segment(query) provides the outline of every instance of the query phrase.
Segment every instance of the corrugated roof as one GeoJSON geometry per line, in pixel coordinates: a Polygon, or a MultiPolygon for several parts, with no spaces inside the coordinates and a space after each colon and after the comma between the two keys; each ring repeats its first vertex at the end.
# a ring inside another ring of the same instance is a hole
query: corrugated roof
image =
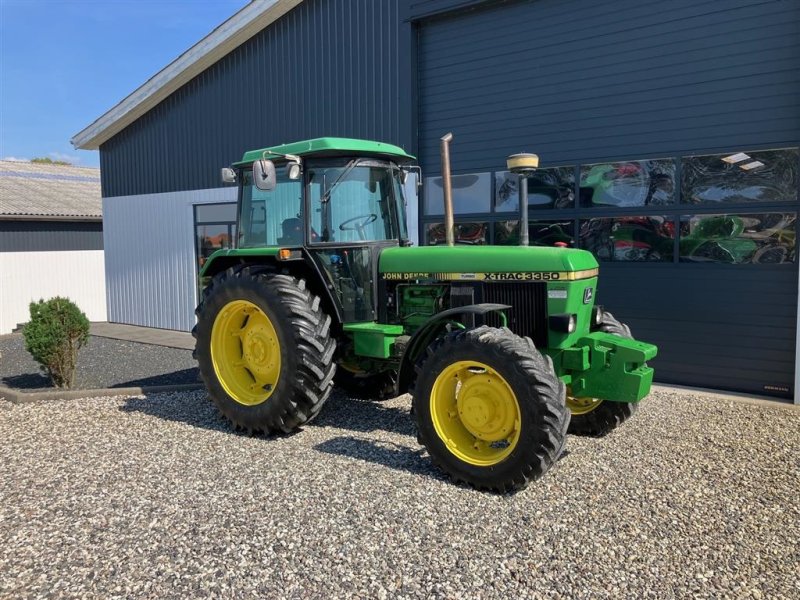
{"type": "Polygon", "coordinates": [[[245,6],[112,108],[72,138],[71,143],[77,149],[95,149],[147,112],[193,78],[301,3],[304,0],[254,0],[245,6]]]}
{"type": "Polygon", "coordinates": [[[0,160],[0,218],[18,218],[22,217],[92,219],[102,218],[102,202],[99,169],[94,168],[0,160]]]}

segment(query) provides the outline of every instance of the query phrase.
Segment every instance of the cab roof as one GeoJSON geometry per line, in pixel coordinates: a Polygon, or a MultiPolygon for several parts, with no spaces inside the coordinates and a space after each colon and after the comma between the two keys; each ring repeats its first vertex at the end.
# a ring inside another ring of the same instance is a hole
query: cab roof
{"type": "Polygon", "coordinates": [[[414,160],[415,157],[407,153],[400,147],[386,143],[367,140],[331,137],[324,137],[301,141],[245,152],[239,165],[249,163],[264,158],[280,158],[280,155],[287,154],[297,155],[303,157],[313,155],[326,155],[330,156],[343,155],[364,155],[385,157],[406,160],[414,160]]]}

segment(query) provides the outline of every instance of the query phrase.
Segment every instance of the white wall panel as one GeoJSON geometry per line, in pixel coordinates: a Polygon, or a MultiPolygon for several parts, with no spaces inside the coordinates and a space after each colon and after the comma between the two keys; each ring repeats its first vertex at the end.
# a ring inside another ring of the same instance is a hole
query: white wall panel
{"type": "Polygon", "coordinates": [[[0,253],[0,335],[9,333],[19,323],[27,322],[29,317],[29,305],[31,301],[59,296],[69,297],[86,314],[90,321],[106,321],[106,291],[104,277],[104,254],[102,250],[82,251],[22,252],[0,253]]]}
{"type": "Polygon", "coordinates": [[[236,187],[105,198],[103,202],[108,320],[112,322],[186,331],[190,331],[195,322],[194,311],[197,302],[196,261],[194,243],[193,204],[236,201],[236,187]]]}

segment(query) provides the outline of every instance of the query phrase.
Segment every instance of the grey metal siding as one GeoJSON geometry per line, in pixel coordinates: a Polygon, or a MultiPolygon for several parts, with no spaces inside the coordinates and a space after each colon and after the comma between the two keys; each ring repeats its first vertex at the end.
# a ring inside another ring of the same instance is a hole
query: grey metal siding
{"type": "Polygon", "coordinates": [[[101,147],[102,196],[107,197],[220,187],[219,168],[239,159],[244,151],[271,144],[321,136],[346,136],[381,140],[411,147],[410,100],[405,83],[411,78],[399,68],[410,48],[410,26],[399,21],[399,0],[308,0],[212,66],[101,147]]]}
{"type": "Polygon", "coordinates": [[[455,135],[452,152],[455,173],[501,168],[508,154],[525,150],[539,153],[545,164],[599,161],[621,157],[665,156],[739,147],[760,148],[796,145],[800,135],[800,2],[733,0],[724,3],[713,0],[619,0],[612,5],[587,0],[539,0],[503,4],[422,22],[419,26],[419,155],[427,172],[438,172],[438,137],[452,129],[455,135]]]}
{"type": "Polygon", "coordinates": [[[197,304],[197,277],[198,265],[195,251],[193,218],[194,204],[230,202],[236,200],[236,189],[230,187],[104,199],[103,206],[105,218],[105,266],[109,321],[143,326],[190,331],[195,322],[194,309],[197,304]]]}
{"type": "Polygon", "coordinates": [[[103,250],[103,243],[102,222],[26,221],[0,221],[0,252],[62,251],[89,250],[103,250]]]}

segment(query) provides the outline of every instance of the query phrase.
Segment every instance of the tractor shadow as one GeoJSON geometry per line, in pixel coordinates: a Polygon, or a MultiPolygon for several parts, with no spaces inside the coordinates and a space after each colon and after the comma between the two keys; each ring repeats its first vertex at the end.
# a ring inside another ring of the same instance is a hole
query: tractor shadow
{"type": "Polygon", "coordinates": [[[415,437],[416,431],[410,411],[410,404],[402,399],[398,399],[382,402],[354,399],[335,389],[320,414],[308,427],[321,426],[338,428],[363,433],[382,431],[415,437]]]}
{"type": "MultiPolygon", "coordinates": [[[[407,406],[397,406],[398,401],[390,401],[395,406],[389,406],[385,403],[352,399],[335,390],[315,420],[302,428],[309,428],[321,427],[342,429],[360,433],[383,431],[413,437],[416,432],[407,406]]],[[[124,413],[140,413],[161,419],[185,424],[194,427],[238,435],[251,435],[246,432],[236,430],[219,412],[209,398],[205,390],[190,391],[149,393],[141,397],[127,397],[120,409],[124,413]]],[[[266,440],[279,436],[294,435],[300,432],[302,429],[289,434],[258,435],[266,440]]]]}
{"type": "Polygon", "coordinates": [[[193,384],[202,383],[197,366],[156,375],[131,378],[124,381],[112,383],[109,387],[113,388],[122,387],[148,387],[153,386],[176,385],[193,384]]]}
{"type": "Polygon", "coordinates": [[[440,481],[449,480],[444,474],[434,467],[421,448],[414,449],[388,441],[361,439],[351,436],[343,436],[330,439],[315,446],[314,449],[325,454],[343,457],[378,465],[416,475],[428,477],[440,481]]]}
{"type": "Polygon", "coordinates": [[[240,431],[236,431],[228,421],[224,419],[208,398],[205,389],[191,392],[166,392],[150,393],[143,396],[125,398],[123,406],[118,407],[120,411],[126,413],[139,413],[160,419],[184,424],[193,427],[237,435],[248,435],[240,431]]]}

